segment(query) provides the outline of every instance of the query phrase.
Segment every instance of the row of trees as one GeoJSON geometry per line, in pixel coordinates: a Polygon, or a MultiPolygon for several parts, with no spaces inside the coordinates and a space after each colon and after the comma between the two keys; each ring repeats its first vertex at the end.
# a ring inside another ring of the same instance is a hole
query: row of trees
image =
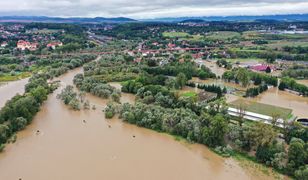
{"type": "Polygon", "coordinates": [[[235,81],[235,83],[241,83],[242,85],[242,86],[246,87],[249,85],[250,81],[253,81],[254,85],[258,85],[265,84],[271,85],[276,87],[278,83],[278,78],[266,74],[262,74],[250,71],[244,68],[238,68],[236,69],[232,69],[232,71],[227,71],[223,74],[222,78],[227,81],[229,82],[231,81],[235,81]]]}
{"type": "Polygon", "coordinates": [[[52,57],[45,59],[40,59],[36,60],[36,64],[40,67],[45,68],[47,69],[48,75],[50,78],[57,77],[67,72],[68,70],[76,68],[81,66],[84,64],[89,62],[93,60],[98,56],[95,55],[82,55],[78,56],[75,56],[71,58],[56,57],[52,57]]]}
{"type": "Polygon", "coordinates": [[[263,92],[268,90],[268,86],[266,85],[259,85],[258,87],[250,88],[246,90],[246,91],[245,97],[253,97],[257,96],[263,92]]]}
{"type": "Polygon", "coordinates": [[[213,85],[200,84],[199,83],[197,87],[200,89],[202,89],[209,92],[213,92],[216,93],[218,98],[222,97],[223,95],[223,94],[227,93],[227,89],[225,88],[226,87],[222,88],[219,86],[213,84],[213,85]]]}
{"type": "Polygon", "coordinates": [[[24,129],[28,124],[30,124],[36,114],[39,110],[42,103],[47,99],[47,95],[58,87],[54,84],[47,84],[47,74],[34,74],[30,79],[28,83],[25,88],[25,93],[22,95],[17,95],[7,102],[4,107],[0,111],[0,150],[3,150],[5,144],[13,134],[20,130],[24,129]]]}
{"type": "Polygon", "coordinates": [[[279,85],[279,89],[282,90],[288,89],[298,92],[302,95],[304,96],[308,96],[308,87],[302,84],[297,83],[293,78],[285,77],[283,78],[282,78],[280,83],[279,85]]]}
{"type": "Polygon", "coordinates": [[[294,54],[301,54],[308,53],[308,47],[298,46],[284,46],[282,49],[287,52],[294,54]]]}
{"type": "Polygon", "coordinates": [[[202,68],[200,69],[192,62],[188,62],[182,63],[174,62],[169,64],[168,65],[156,67],[145,67],[144,70],[150,74],[159,75],[176,76],[180,73],[184,73],[187,78],[187,79],[191,79],[193,77],[200,77],[201,79],[214,78],[217,76],[209,70],[209,69],[204,66],[200,67],[202,68]]]}
{"type": "Polygon", "coordinates": [[[308,69],[304,69],[306,68],[302,69],[288,69],[282,72],[282,76],[284,77],[299,78],[308,78],[308,69]]]}

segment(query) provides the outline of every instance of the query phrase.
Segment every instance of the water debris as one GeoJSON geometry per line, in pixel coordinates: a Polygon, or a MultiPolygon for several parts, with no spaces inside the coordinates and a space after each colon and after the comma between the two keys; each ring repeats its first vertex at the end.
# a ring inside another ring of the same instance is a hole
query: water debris
{"type": "Polygon", "coordinates": [[[108,125],[109,128],[111,128],[111,125],[108,125]]]}
{"type": "Polygon", "coordinates": [[[137,136],[133,135],[133,139],[134,138],[137,136]]]}
{"type": "Polygon", "coordinates": [[[40,130],[37,130],[36,133],[36,135],[40,134],[40,130]]]}
{"type": "Polygon", "coordinates": [[[86,120],[83,120],[83,123],[86,123],[86,120]]]}

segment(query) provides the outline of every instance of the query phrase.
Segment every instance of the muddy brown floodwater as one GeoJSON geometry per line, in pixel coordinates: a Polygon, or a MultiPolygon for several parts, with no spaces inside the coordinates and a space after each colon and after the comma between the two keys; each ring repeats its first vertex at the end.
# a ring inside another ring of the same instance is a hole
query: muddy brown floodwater
{"type": "MultiPolygon", "coordinates": [[[[183,142],[175,141],[173,137],[125,123],[118,119],[106,120],[102,111],[107,101],[90,95],[85,96],[89,101],[97,106],[97,110],[90,110],[72,111],[59,100],[55,97],[66,84],[72,84],[72,79],[75,74],[82,72],[82,69],[77,69],[59,77],[62,86],[52,94],[50,95],[33,121],[26,129],[18,133],[18,138],[16,142],[7,146],[4,152],[0,154],[0,180],[68,180],[100,180],[104,179],[113,180],[119,180],[123,179],[132,180],[191,180],[234,179],[238,180],[255,179],[271,179],[270,177],[253,175],[249,172],[242,168],[233,159],[225,159],[208,150],[205,146],[196,144],[192,145],[183,142]]],[[[134,102],[134,95],[122,94],[122,102],[134,102]]],[[[110,84],[120,88],[119,84],[114,83],[110,84]]],[[[23,88],[16,84],[16,88],[23,88]]],[[[1,96],[6,96],[1,93],[1,96]]]]}
{"type": "Polygon", "coordinates": [[[308,86],[308,80],[306,79],[302,80],[297,80],[298,83],[308,86]]]}
{"type": "Polygon", "coordinates": [[[221,77],[224,73],[226,70],[225,68],[219,67],[216,63],[216,61],[211,61],[213,60],[208,61],[202,60],[203,61],[198,61],[207,67],[215,74],[216,74],[216,75],[221,77]]]}
{"type": "Polygon", "coordinates": [[[6,101],[11,99],[14,96],[19,93],[19,94],[23,94],[24,92],[24,88],[27,83],[29,79],[30,78],[25,78],[27,79],[17,80],[19,81],[14,81],[6,83],[0,84],[0,109],[5,105],[6,101]]]}
{"type": "Polygon", "coordinates": [[[299,117],[303,118],[307,118],[308,116],[308,99],[307,97],[303,97],[289,93],[285,91],[280,91],[276,88],[272,88],[267,91],[261,94],[252,100],[263,103],[281,107],[288,108],[293,110],[293,114],[299,117]]]}

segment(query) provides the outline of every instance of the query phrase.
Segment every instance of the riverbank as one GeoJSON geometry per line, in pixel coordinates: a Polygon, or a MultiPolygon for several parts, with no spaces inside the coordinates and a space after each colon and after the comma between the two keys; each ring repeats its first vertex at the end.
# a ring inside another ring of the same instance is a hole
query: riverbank
{"type": "Polygon", "coordinates": [[[4,106],[7,101],[11,99],[11,98],[17,94],[23,94],[24,92],[25,86],[28,82],[29,78],[24,78],[26,79],[21,79],[21,80],[4,83],[1,85],[0,86],[0,109],[4,106]]]}

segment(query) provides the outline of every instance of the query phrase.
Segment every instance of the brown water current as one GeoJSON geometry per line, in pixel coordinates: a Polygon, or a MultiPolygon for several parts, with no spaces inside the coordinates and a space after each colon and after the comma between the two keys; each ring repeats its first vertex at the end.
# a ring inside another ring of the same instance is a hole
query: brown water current
{"type": "MultiPolygon", "coordinates": [[[[177,141],[171,136],[124,123],[117,118],[106,120],[102,111],[107,101],[90,95],[85,96],[92,105],[96,104],[97,110],[90,110],[72,111],[55,97],[66,84],[72,84],[72,79],[75,74],[82,72],[82,69],[76,69],[58,78],[61,82],[62,87],[50,95],[33,121],[26,129],[18,133],[18,138],[16,142],[7,146],[4,152],[0,154],[0,180],[100,180],[104,179],[109,180],[178,180],[214,180],[234,179],[238,180],[255,179],[272,179],[264,175],[253,174],[240,167],[233,159],[225,159],[213,153],[203,145],[193,144],[193,145],[177,141]]],[[[129,94],[122,94],[122,102],[134,103],[134,96],[129,94]]],[[[19,84],[11,89],[24,89],[19,84]]],[[[120,88],[120,84],[112,83],[115,87],[120,88]]],[[[8,99],[6,95],[1,92],[1,97],[8,99]]]]}
{"type": "Polygon", "coordinates": [[[11,99],[11,98],[17,94],[23,94],[24,92],[24,88],[27,83],[29,79],[30,78],[26,78],[21,80],[9,82],[8,83],[4,83],[0,84],[0,109],[5,105],[6,101],[11,99]]]}

